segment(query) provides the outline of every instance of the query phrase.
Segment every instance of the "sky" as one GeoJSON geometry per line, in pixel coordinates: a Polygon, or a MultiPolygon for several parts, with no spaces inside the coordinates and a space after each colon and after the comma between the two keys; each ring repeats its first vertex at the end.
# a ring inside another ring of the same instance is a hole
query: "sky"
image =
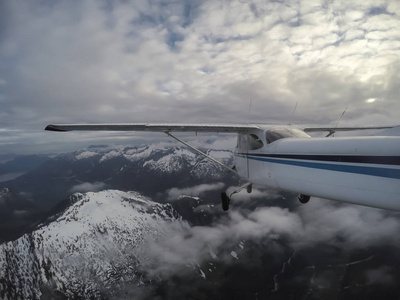
{"type": "Polygon", "coordinates": [[[399,125],[400,103],[397,98],[400,93],[400,2],[392,0],[318,1],[224,1],[161,1],[153,0],[117,1],[17,0],[13,1],[0,1],[0,153],[33,153],[69,150],[74,147],[102,142],[118,143],[133,140],[147,141],[159,139],[161,135],[93,133],[73,133],[63,134],[42,131],[46,125],[52,123],[149,122],[220,123],[263,123],[335,125],[344,111],[339,126],[399,125]]]}

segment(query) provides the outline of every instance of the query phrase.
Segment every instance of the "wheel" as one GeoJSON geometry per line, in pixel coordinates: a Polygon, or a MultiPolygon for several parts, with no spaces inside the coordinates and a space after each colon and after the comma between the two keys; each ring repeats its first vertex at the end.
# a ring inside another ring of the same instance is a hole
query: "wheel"
{"type": "Polygon", "coordinates": [[[229,209],[230,199],[226,193],[224,192],[220,194],[222,195],[221,196],[222,208],[224,211],[228,211],[229,209]]]}
{"type": "Polygon", "coordinates": [[[246,187],[247,193],[251,193],[252,191],[252,184],[250,184],[246,187]]]}
{"type": "Polygon", "coordinates": [[[298,197],[299,202],[303,204],[305,204],[309,202],[310,198],[310,196],[301,194],[299,194],[298,197]]]}

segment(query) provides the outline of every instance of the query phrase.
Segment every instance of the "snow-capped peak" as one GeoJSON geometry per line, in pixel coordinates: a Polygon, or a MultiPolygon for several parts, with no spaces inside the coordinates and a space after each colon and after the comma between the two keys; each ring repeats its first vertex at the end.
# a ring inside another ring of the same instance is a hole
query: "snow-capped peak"
{"type": "Polygon", "coordinates": [[[31,234],[27,234],[15,241],[0,245],[0,277],[6,280],[0,283],[0,288],[3,292],[2,299],[12,299],[17,298],[36,299],[43,289],[48,289],[61,292],[68,297],[74,297],[83,292],[91,296],[101,293],[110,295],[112,287],[116,284],[127,282],[131,284],[143,284],[142,278],[138,274],[137,267],[140,263],[143,243],[150,239],[156,239],[172,226],[176,229],[182,229],[187,225],[177,214],[170,205],[155,203],[135,192],[125,192],[114,190],[107,190],[98,193],[74,194],[71,198],[72,205],[57,217],[54,221],[42,226],[31,234]],[[16,289],[8,290],[11,285],[16,289]]]}

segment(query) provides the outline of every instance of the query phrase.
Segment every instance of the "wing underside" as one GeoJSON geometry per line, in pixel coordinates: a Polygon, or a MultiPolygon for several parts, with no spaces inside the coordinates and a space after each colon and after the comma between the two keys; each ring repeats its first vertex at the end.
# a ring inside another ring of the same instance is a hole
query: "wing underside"
{"type": "Polygon", "coordinates": [[[56,124],[48,125],[44,130],[53,131],[62,131],[60,132],[69,131],[142,131],[165,132],[205,132],[234,133],[245,132],[254,129],[259,129],[260,126],[248,124],[173,124],[151,123],[125,123],[123,124],[56,124]]]}

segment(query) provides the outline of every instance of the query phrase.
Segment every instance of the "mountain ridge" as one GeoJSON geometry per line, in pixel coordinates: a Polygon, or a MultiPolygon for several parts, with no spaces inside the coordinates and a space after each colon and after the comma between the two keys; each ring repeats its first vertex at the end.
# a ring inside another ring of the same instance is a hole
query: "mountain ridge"
{"type": "MultiPolygon", "coordinates": [[[[59,202],[67,198],[74,192],[84,192],[103,189],[134,190],[152,197],[172,187],[182,187],[218,181],[237,182],[238,178],[228,172],[224,171],[217,165],[201,156],[181,147],[157,145],[146,145],[135,147],[92,147],[65,154],[60,154],[46,161],[36,168],[10,181],[0,182],[0,188],[5,187],[11,189],[16,195],[21,194],[44,210],[49,210],[59,202]]],[[[217,154],[226,165],[233,165],[232,152],[225,150],[211,150],[210,154],[217,154]]]]}

